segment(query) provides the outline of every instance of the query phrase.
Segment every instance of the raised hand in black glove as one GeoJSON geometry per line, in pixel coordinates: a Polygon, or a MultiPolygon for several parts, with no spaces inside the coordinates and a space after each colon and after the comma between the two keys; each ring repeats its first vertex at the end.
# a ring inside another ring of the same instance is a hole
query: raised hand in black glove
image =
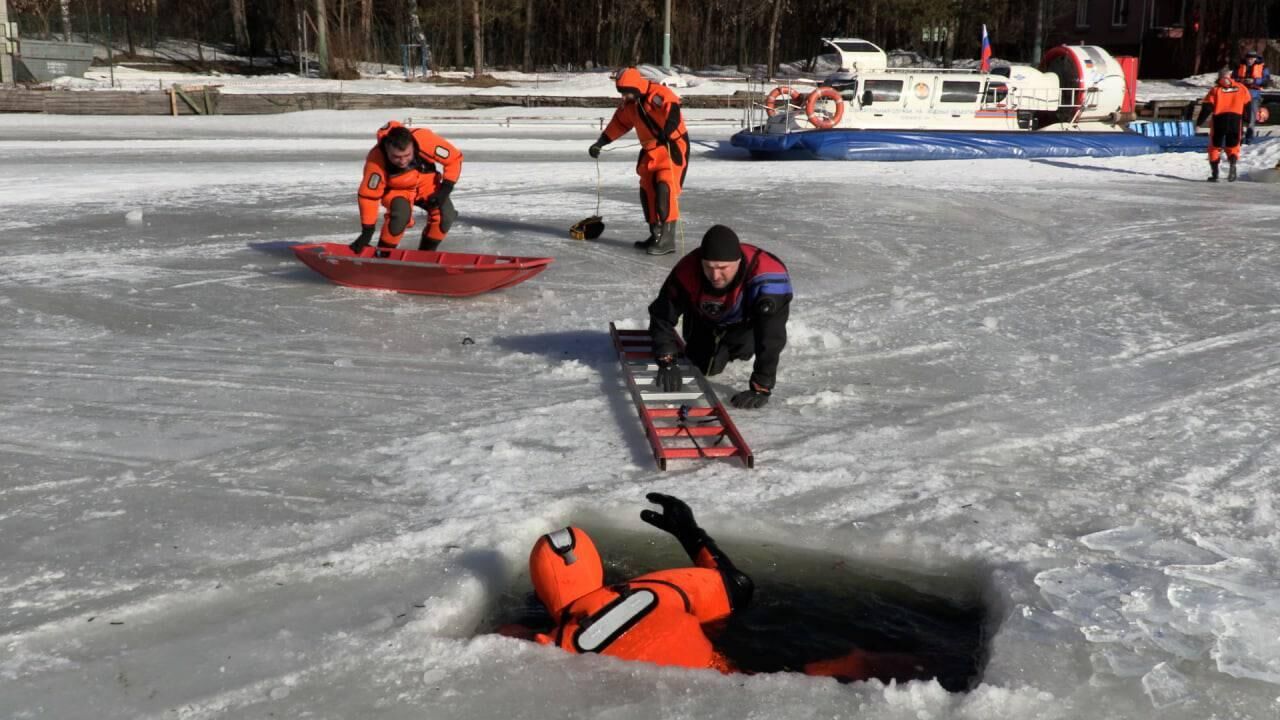
{"type": "Polygon", "coordinates": [[[682,373],[673,356],[664,356],[657,359],[658,369],[655,379],[655,386],[665,392],[675,392],[680,390],[682,386],[682,373]]]}
{"type": "Polygon", "coordinates": [[[706,533],[697,525],[692,511],[687,504],[675,497],[659,493],[647,493],[646,499],[661,506],[662,513],[648,509],[642,510],[640,516],[643,521],[674,536],[692,557],[706,539],[706,533]]]}
{"type": "Polygon", "coordinates": [[[357,239],[348,245],[349,249],[358,256],[371,242],[376,225],[362,225],[361,233],[357,239]]]}
{"type": "Polygon", "coordinates": [[[598,143],[593,143],[589,148],[588,152],[590,156],[594,159],[599,157],[601,153],[602,149],[602,145],[598,143]]]}
{"type": "Polygon", "coordinates": [[[751,383],[749,388],[732,396],[731,403],[734,407],[745,409],[757,409],[762,407],[768,403],[771,392],[770,390],[751,383]]]}
{"type": "Polygon", "coordinates": [[[449,197],[455,185],[453,181],[443,180],[435,191],[424,200],[420,199],[417,204],[425,210],[430,211],[439,208],[449,197]]]}

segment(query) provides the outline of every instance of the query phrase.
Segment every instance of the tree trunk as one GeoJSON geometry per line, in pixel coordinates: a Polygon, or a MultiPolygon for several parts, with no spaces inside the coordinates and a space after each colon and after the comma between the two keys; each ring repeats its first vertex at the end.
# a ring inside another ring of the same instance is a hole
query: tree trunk
{"type": "Polygon", "coordinates": [[[373,0],[361,0],[360,17],[360,37],[365,49],[366,56],[368,56],[372,43],[372,34],[373,0]]]}
{"type": "Polygon", "coordinates": [[[473,54],[474,58],[473,77],[478,78],[484,73],[484,38],[482,17],[483,15],[482,0],[472,0],[473,54]]]}
{"type": "Polygon", "coordinates": [[[454,44],[455,68],[460,69],[465,66],[464,39],[464,29],[465,5],[468,0],[457,0],[457,10],[454,14],[455,22],[454,44]]]}
{"type": "Polygon", "coordinates": [[[953,62],[955,55],[955,48],[956,36],[959,31],[959,17],[953,16],[948,19],[946,26],[947,34],[944,49],[944,67],[952,67],[953,62]]]}
{"type": "Polygon", "coordinates": [[[522,63],[522,67],[524,72],[528,73],[533,71],[532,47],[534,39],[534,0],[525,0],[525,22],[524,43],[522,63]]]}
{"type": "Polygon", "coordinates": [[[596,0],[597,17],[596,18],[594,42],[594,47],[592,55],[592,61],[598,64],[602,56],[602,37],[604,21],[604,0],[596,0]]]}
{"type": "Polygon", "coordinates": [[[640,46],[646,26],[646,21],[641,21],[632,40],[630,56],[628,64],[635,65],[639,63],[640,53],[640,46]]]}
{"type": "MultiPolygon", "coordinates": [[[[249,45],[249,36],[245,0],[230,0],[230,7],[233,25],[233,32],[235,44],[238,50],[243,51],[247,49],[249,45]]],[[[129,3],[129,7],[132,8],[132,3],[129,3]]]]}
{"type": "Polygon", "coordinates": [[[328,37],[328,15],[325,0],[315,0],[316,50],[320,76],[326,78],[330,77],[330,61],[328,37]]]}
{"type": "Polygon", "coordinates": [[[773,4],[771,12],[767,59],[767,75],[771,80],[776,74],[776,61],[775,54],[777,43],[778,28],[783,8],[787,0],[773,0],[773,4]]]}
{"type": "Polygon", "coordinates": [[[63,33],[65,42],[71,42],[71,33],[72,31],[70,5],[72,0],[60,0],[63,33]]]}
{"type": "Polygon", "coordinates": [[[1199,0],[1197,12],[1196,16],[1198,20],[1198,28],[1195,30],[1194,39],[1195,46],[1194,51],[1194,58],[1192,74],[1200,74],[1203,57],[1206,14],[1206,6],[1207,0],[1199,0]]]}

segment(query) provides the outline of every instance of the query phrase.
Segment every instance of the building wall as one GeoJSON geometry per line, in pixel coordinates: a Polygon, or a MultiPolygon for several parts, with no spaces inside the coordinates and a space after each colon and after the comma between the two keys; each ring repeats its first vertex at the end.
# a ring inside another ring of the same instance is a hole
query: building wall
{"type": "Polygon", "coordinates": [[[1140,75],[1144,77],[1179,78],[1188,75],[1194,62],[1194,48],[1189,33],[1183,33],[1185,19],[1195,0],[1074,0],[1053,20],[1047,44],[1084,44],[1101,46],[1113,55],[1141,57],[1140,75]]]}
{"type": "Polygon", "coordinates": [[[0,43],[4,43],[5,47],[0,52],[0,84],[12,84],[14,80],[14,71],[11,53],[13,49],[10,43],[2,40],[8,34],[8,26],[9,18],[6,0],[0,0],[0,43]]]}

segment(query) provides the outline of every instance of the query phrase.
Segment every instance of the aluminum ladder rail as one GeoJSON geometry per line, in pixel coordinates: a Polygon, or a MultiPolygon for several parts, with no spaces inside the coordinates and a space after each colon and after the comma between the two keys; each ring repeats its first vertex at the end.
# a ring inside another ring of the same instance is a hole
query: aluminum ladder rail
{"type": "Polygon", "coordinates": [[[754,455],[703,374],[682,356],[677,358],[677,365],[682,371],[682,390],[675,392],[661,392],[654,387],[657,365],[653,354],[652,341],[648,331],[619,329],[611,321],[610,333],[632,397],[659,469],[665,472],[671,459],[702,459],[740,457],[747,468],[754,468],[754,455]]]}

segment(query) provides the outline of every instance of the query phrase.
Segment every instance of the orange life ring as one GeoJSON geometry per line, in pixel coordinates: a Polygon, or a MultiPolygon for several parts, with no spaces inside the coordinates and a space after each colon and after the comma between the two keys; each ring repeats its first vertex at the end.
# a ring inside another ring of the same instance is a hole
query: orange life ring
{"type": "Polygon", "coordinates": [[[785,93],[788,105],[798,106],[801,102],[803,98],[802,94],[793,88],[786,86],[780,86],[773,89],[768,95],[765,102],[765,109],[768,116],[773,116],[782,109],[778,106],[778,101],[785,93]]]}
{"type": "Polygon", "coordinates": [[[840,93],[830,86],[822,86],[813,91],[808,97],[805,107],[807,118],[811,124],[820,129],[829,129],[837,125],[843,117],[844,111],[844,100],[840,93]],[[833,114],[829,118],[817,112],[818,104],[823,98],[835,102],[836,108],[833,114]]]}

